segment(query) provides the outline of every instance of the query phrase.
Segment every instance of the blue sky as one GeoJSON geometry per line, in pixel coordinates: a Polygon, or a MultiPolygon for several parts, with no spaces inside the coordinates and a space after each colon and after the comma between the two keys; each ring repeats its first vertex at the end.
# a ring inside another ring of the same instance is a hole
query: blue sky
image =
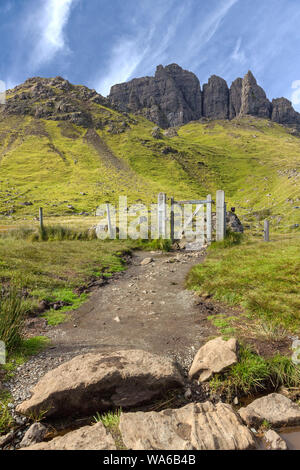
{"type": "Polygon", "coordinates": [[[0,79],[6,82],[8,89],[33,76],[51,77],[61,75],[76,84],[84,84],[105,95],[109,92],[110,86],[142,75],[153,75],[158,64],[166,65],[174,62],[197,74],[202,86],[213,73],[227,79],[228,84],[251,69],[270,99],[283,96],[292,100],[296,109],[300,112],[300,0],[294,0],[0,0],[0,79]]]}

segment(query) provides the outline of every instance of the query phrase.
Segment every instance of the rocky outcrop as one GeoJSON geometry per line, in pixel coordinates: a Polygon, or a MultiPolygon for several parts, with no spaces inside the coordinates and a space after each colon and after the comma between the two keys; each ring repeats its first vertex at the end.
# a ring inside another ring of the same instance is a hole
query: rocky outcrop
{"type": "Polygon", "coordinates": [[[228,119],[229,115],[229,90],[226,81],[220,77],[214,75],[209,78],[208,83],[203,85],[203,116],[210,119],[228,119]]]}
{"type": "MultiPolygon", "coordinates": [[[[277,98],[270,103],[264,91],[257,83],[250,70],[243,79],[238,78],[232,82],[230,89],[223,78],[212,75],[201,91],[200,83],[195,74],[182,68],[175,63],[166,66],[158,65],[154,76],[136,78],[128,82],[112,86],[110,94],[107,98],[84,86],[76,86],[61,77],[49,78],[33,77],[6,93],[6,104],[0,107],[0,115],[26,115],[41,119],[60,121],[68,121],[72,124],[89,128],[101,129],[106,128],[109,133],[116,134],[123,133],[136,121],[127,113],[130,112],[142,115],[163,129],[180,126],[194,120],[232,119],[249,115],[271,119],[275,122],[300,129],[300,114],[294,110],[290,101],[284,98],[277,98]],[[117,115],[108,108],[116,109],[123,114],[117,115]]],[[[177,133],[167,135],[172,137],[177,133]]]]}
{"type": "Polygon", "coordinates": [[[300,124],[300,114],[295,111],[293,107],[291,102],[287,99],[282,97],[283,98],[273,99],[272,104],[272,113],[271,120],[278,123],[287,125],[300,124]]]}
{"type": "Polygon", "coordinates": [[[245,76],[242,83],[241,107],[240,111],[240,115],[244,116],[247,115],[253,115],[261,118],[265,118],[269,119],[271,116],[271,104],[267,98],[265,93],[263,89],[258,85],[251,71],[249,71],[245,76]]]}
{"type": "Polygon", "coordinates": [[[239,413],[244,422],[250,426],[259,427],[265,420],[272,426],[276,428],[300,425],[300,407],[288,398],[280,394],[273,393],[255,400],[246,407],[239,410],[239,413]]]}
{"type": "Polygon", "coordinates": [[[238,78],[232,82],[229,93],[229,119],[232,119],[238,116],[239,116],[241,110],[242,98],[242,88],[243,82],[242,78],[238,78]]]}
{"type": "Polygon", "coordinates": [[[199,119],[202,115],[202,100],[199,79],[191,72],[184,70],[176,64],[172,64],[165,67],[161,65],[157,67],[156,72],[154,77],[147,77],[136,79],[126,83],[115,85],[111,88],[109,98],[112,104],[116,106],[122,111],[128,111],[142,114],[148,119],[154,122],[160,127],[165,128],[181,125],[193,120],[199,119]]]}
{"type": "Polygon", "coordinates": [[[244,78],[238,78],[232,82],[230,89],[223,78],[213,75],[209,78],[208,83],[204,84],[202,94],[199,82],[196,76],[190,72],[184,70],[175,63],[165,67],[158,66],[154,77],[147,77],[134,79],[129,82],[112,86],[109,98],[112,104],[122,111],[129,111],[143,115],[163,128],[167,128],[181,125],[193,120],[204,118],[209,119],[230,119],[250,115],[270,119],[276,122],[292,126],[300,126],[300,114],[295,111],[289,101],[283,98],[275,99],[271,104],[264,91],[257,83],[251,71],[246,74],[244,78]]]}
{"type": "Polygon", "coordinates": [[[234,212],[228,211],[226,213],[226,228],[232,231],[233,232],[243,233],[244,232],[244,228],[240,220],[237,215],[234,212]]]}
{"type": "Polygon", "coordinates": [[[32,397],[18,406],[16,412],[27,415],[31,414],[38,415],[42,412],[47,417],[56,417],[80,415],[90,415],[99,411],[116,408],[128,409],[146,404],[161,397],[169,390],[183,386],[183,378],[174,363],[169,359],[140,350],[127,350],[115,352],[109,352],[97,354],[90,354],[78,356],[47,373],[37,384],[32,391],[32,397]]]}
{"type": "Polygon", "coordinates": [[[208,401],[204,403],[191,403],[179,409],[169,409],[159,412],[142,412],[122,414],[120,420],[120,429],[125,446],[132,450],[246,450],[255,448],[255,441],[251,432],[241,421],[230,405],[222,403],[214,405],[208,401]]]}
{"type": "Polygon", "coordinates": [[[76,125],[82,126],[87,128],[91,127],[100,128],[110,123],[109,114],[108,109],[97,107],[98,114],[95,118],[95,105],[110,107],[109,100],[96,92],[84,86],[76,86],[61,77],[49,78],[34,77],[27,80],[22,84],[7,92],[7,97],[5,106],[1,107],[1,113],[8,115],[27,115],[38,119],[42,119],[60,121],[68,121],[76,125]],[[103,113],[103,119],[97,117],[103,113]]]}
{"type": "Polygon", "coordinates": [[[238,344],[236,339],[232,338],[227,341],[223,340],[221,336],[208,342],[200,348],[195,357],[189,372],[189,377],[191,378],[196,377],[201,383],[207,380],[215,373],[219,373],[238,362],[238,344]]]}
{"type": "Polygon", "coordinates": [[[116,446],[113,438],[105,428],[103,424],[100,422],[92,426],[86,426],[75,431],[70,432],[61,437],[57,437],[48,442],[37,443],[28,447],[22,448],[19,450],[42,450],[46,451],[77,450],[116,450],[116,446]]]}

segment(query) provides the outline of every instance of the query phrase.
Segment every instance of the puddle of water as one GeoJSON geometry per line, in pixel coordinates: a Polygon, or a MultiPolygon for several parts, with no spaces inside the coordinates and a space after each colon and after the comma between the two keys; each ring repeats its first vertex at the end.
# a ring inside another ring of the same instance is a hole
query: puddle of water
{"type": "MultiPolygon", "coordinates": [[[[300,427],[294,427],[292,428],[286,428],[277,431],[280,436],[286,443],[288,447],[288,450],[300,450],[300,427]]],[[[257,450],[270,450],[266,441],[263,437],[263,434],[259,434],[256,436],[257,450]]]]}
{"type": "Polygon", "coordinates": [[[279,433],[280,435],[286,442],[289,450],[300,450],[300,427],[296,427],[294,428],[290,428],[282,429],[279,433]]]}

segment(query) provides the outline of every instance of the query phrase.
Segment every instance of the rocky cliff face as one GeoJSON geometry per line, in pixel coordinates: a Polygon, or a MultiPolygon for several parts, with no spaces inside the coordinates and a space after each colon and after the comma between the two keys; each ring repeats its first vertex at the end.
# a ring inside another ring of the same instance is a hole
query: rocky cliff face
{"type": "Polygon", "coordinates": [[[176,64],[171,64],[166,67],[158,66],[154,77],[147,77],[133,80],[129,82],[113,86],[109,98],[113,105],[117,105],[120,110],[133,112],[143,114],[144,116],[163,128],[171,127],[181,125],[195,119],[199,119],[202,115],[202,97],[199,80],[194,74],[183,69],[176,64]]]}
{"type": "Polygon", "coordinates": [[[283,124],[288,125],[300,124],[300,114],[295,111],[293,107],[291,102],[285,98],[279,98],[277,99],[273,99],[272,104],[272,115],[271,117],[273,121],[283,124]]]}
{"type": "Polygon", "coordinates": [[[203,116],[208,118],[215,119],[228,119],[229,115],[229,90],[226,81],[220,77],[214,75],[209,78],[208,83],[203,85],[203,116]]]}
{"type": "Polygon", "coordinates": [[[145,77],[132,80],[112,87],[109,97],[105,98],[95,91],[83,86],[76,86],[61,77],[47,79],[38,77],[30,78],[22,84],[7,92],[6,106],[0,106],[0,115],[26,115],[49,120],[69,121],[74,124],[89,128],[102,128],[111,124],[111,117],[108,108],[116,109],[124,113],[120,117],[120,126],[112,126],[111,132],[116,133],[123,132],[132,119],[126,112],[140,114],[164,129],[180,126],[194,120],[205,119],[232,119],[242,116],[250,115],[270,119],[275,122],[294,127],[300,130],[300,114],[294,110],[291,102],[285,98],[273,99],[272,103],[268,100],[264,91],[257,83],[253,75],[250,71],[243,78],[237,78],[231,85],[230,90],[224,79],[215,75],[211,76],[201,92],[200,82],[197,77],[191,72],[185,70],[174,63],[165,67],[158,66],[154,77],[145,77]]]}
{"type": "Polygon", "coordinates": [[[211,76],[201,92],[200,83],[196,76],[192,73],[184,70],[175,63],[165,67],[158,66],[154,77],[149,77],[134,79],[129,82],[113,86],[109,97],[111,104],[122,111],[128,111],[141,114],[163,128],[178,126],[199,118],[216,119],[231,119],[242,116],[251,115],[263,118],[271,119],[275,122],[296,127],[300,127],[300,114],[294,110],[291,103],[285,98],[276,99],[270,102],[264,91],[257,83],[256,79],[250,71],[242,78],[234,80],[229,90],[225,80],[215,75],[211,76]]]}
{"type": "Polygon", "coordinates": [[[240,115],[252,115],[257,116],[263,118],[271,118],[271,104],[267,98],[265,93],[263,89],[259,86],[257,84],[256,80],[250,70],[245,76],[242,82],[241,104],[240,115]]]}
{"type": "Polygon", "coordinates": [[[241,108],[241,103],[243,81],[242,78],[237,78],[232,84],[230,88],[229,109],[229,119],[232,119],[238,116],[239,116],[241,108]]]}

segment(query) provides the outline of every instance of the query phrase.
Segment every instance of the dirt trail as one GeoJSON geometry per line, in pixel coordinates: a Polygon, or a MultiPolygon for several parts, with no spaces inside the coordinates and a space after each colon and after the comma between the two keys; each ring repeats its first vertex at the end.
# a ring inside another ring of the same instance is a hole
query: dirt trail
{"type": "Polygon", "coordinates": [[[163,254],[135,252],[127,270],[119,274],[107,284],[95,290],[85,304],[73,313],[69,321],[54,328],[49,328],[46,333],[51,339],[51,348],[32,358],[24,365],[19,368],[17,375],[10,387],[17,402],[25,398],[36,381],[49,370],[77,355],[83,353],[109,350],[137,348],[174,358],[185,370],[189,367],[195,354],[208,337],[216,332],[206,318],[214,312],[219,314],[218,307],[208,302],[203,302],[191,291],[185,290],[185,278],[192,266],[201,263],[205,255],[199,252],[163,254]],[[154,260],[146,266],[141,265],[142,260],[150,257],[154,260]]]}
{"type": "Polygon", "coordinates": [[[122,171],[133,173],[129,166],[123,161],[115,156],[114,154],[100,137],[94,129],[88,129],[84,137],[87,142],[93,146],[98,153],[102,161],[109,167],[121,172],[122,171]]]}

